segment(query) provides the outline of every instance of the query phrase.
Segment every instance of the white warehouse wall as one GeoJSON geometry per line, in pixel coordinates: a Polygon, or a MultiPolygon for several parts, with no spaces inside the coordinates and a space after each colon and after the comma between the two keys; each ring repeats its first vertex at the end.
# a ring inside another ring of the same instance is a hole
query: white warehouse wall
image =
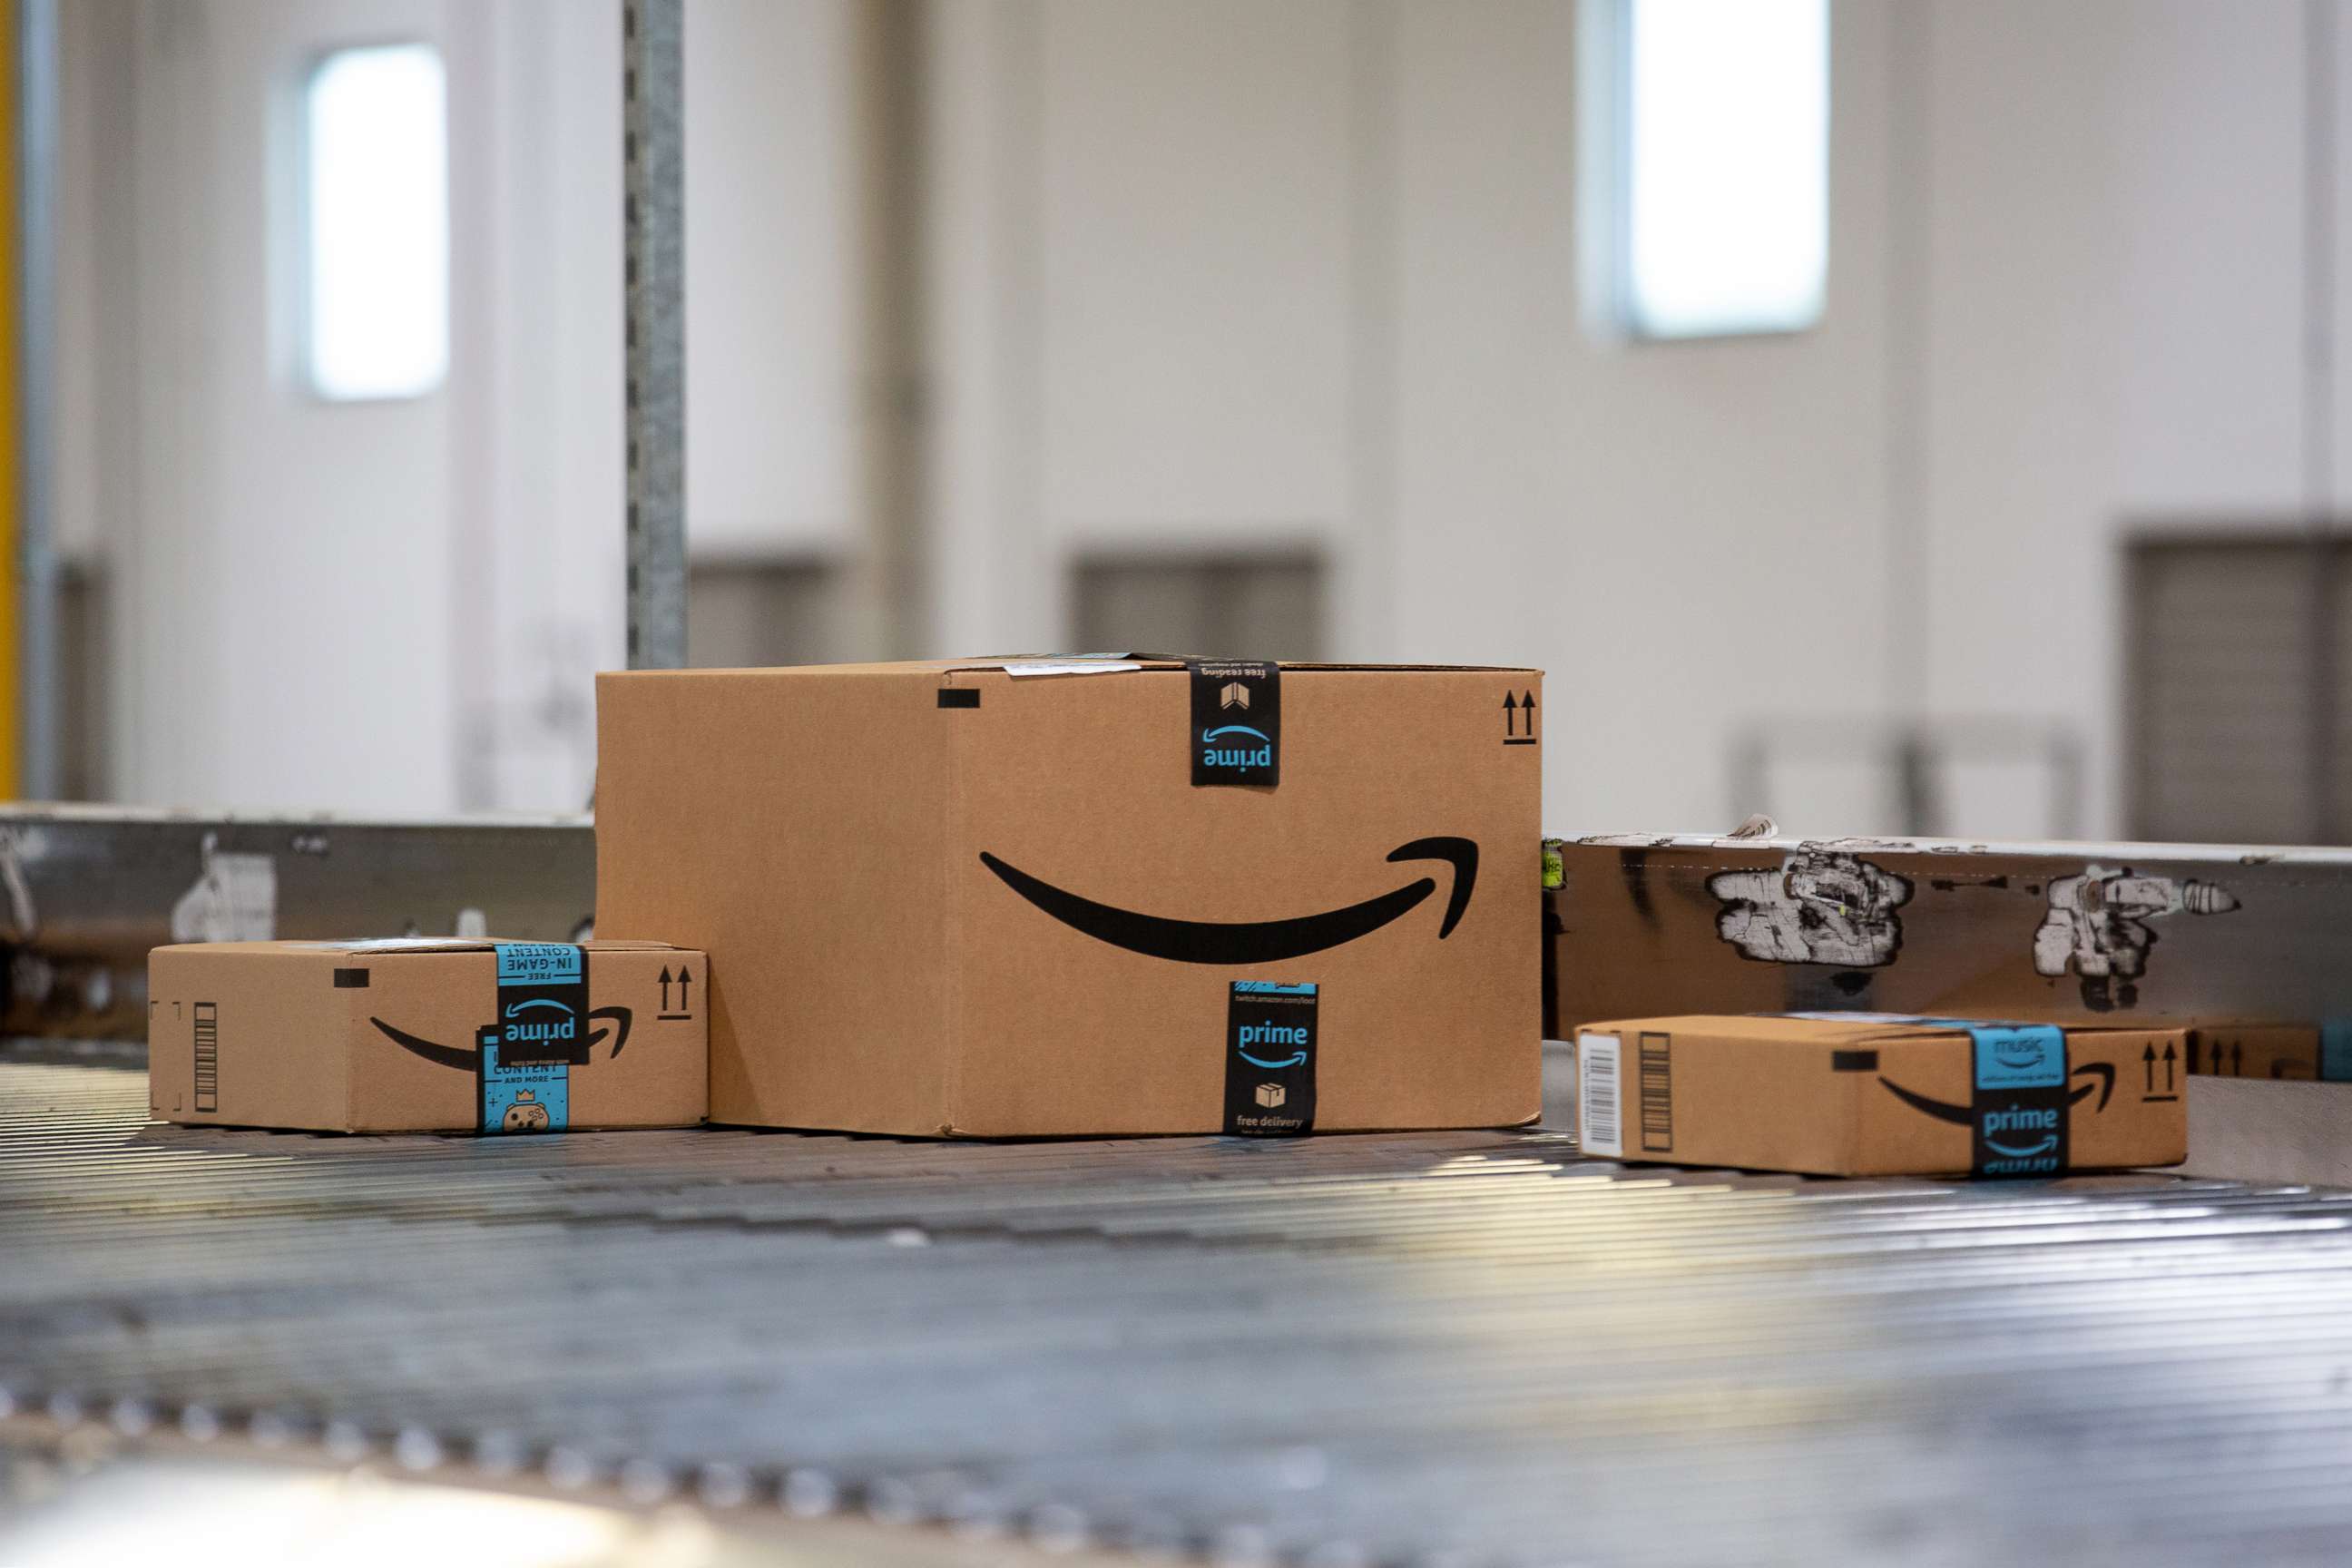
{"type": "MultiPolygon", "coordinates": [[[[1801,334],[1668,344],[1595,341],[1578,298],[1576,8],[1559,0],[1369,1],[1206,9],[1177,0],[987,0],[938,27],[945,101],[935,266],[963,268],[941,308],[941,577],[982,586],[943,602],[942,625],[964,646],[1032,646],[1067,635],[1060,583],[1071,549],[1124,539],[1221,545],[1262,537],[1321,542],[1335,568],[1337,657],[1530,661],[1550,671],[1547,821],[1564,829],[1723,827],[1754,805],[1812,831],[1888,829],[1885,779],[1849,766],[1781,772],[1765,800],[1734,800],[1727,763],[1736,738],[1763,720],[1995,715],[2060,728],[2089,746],[2083,830],[2120,827],[2118,541],[2136,521],[2293,515],[2304,503],[2304,5],[2290,0],[2221,8],[2187,0],[1839,0],[1833,11],[1831,275],[1824,321],[1801,334]],[[1006,586],[985,568],[1010,558],[1045,587],[1006,586]]],[[[2058,825],[2046,768],[1962,770],[1950,802],[1959,831],[2031,835],[2058,825]]]]}
{"type": "MultiPolygon", "coordinates": [[[[1932,133],[1925,149],[1926,276],[1916,285],[1926,331],[1920,374],[1926,438],[1918,499],[1924,550],[1916,631],[1927,650],[1925,699],[1943,710],[2029,709],[2064,718],[2087,738],[2094,826],[2122,830],[2123,658],[2118,542],[2129,526],[2292,521],[2305,506],[2305,6],[2284,3],[2213,6],[2110,0],[2078,5],[1939,4],[1924,35],[1932,133]]],[[[2324,516],[2335,498],[2315,495],[2311,510],[2324,516]]]]}
{"type": "Polygon", "coordinates": [[[1801,334],[1663,343],[1598,341],[1580,325],[1576,200],[1575,16],[1571,7],[1514,0],[1460,7],[1400,7],[1397,47],[1395,509],[1389,568],[1399,656],[1532,663],[1547,669],[1547,821],[1565,826],[1728,827],[1723,763],[1729,734],[1747,714],[1779,710],[1869,710],[1895,698],[1880,652],[1889,633],[1887,538],[1887,12],[1875,6],[1841,9],[1833,27],[1831,275],[1824,320],[1801,334]]]}
{"type": "MultiPolygon", "coordinates": [[[[583,806],[593,775],[593,672],[623,659],[620,26],[615,0],[81,0],[62,8],[59,540],[110,575],[112,793],[162,804],[403,813],[583,806]],[[298,375],[299,89],[310,62],[337,46],[412,38],[435,42],[447,64],[451,141],[452,360],[446,384],[413,401],[335,405],[312,398],[298,375]]],[[[688,61],[690,376],[692,531],[704,551],[756,556],[843,551],[853,523],[847,441],[856,411],[847,346],[849,129],[844,121],[847,0],[695,0],[688,61]]]]}
{"type": "MultiPolygon", "coordinates": [[[[1828,314],[1802,334],[1671,345],[1596,341],[1579,310],[1577,28],[1573,0],[932,0],[925,6],[921,436],[929,583],[922,651],[1058,646],[1070,637],[1069,565],[1085,552],[1309,545],[1329,564],[1335,656],[1524,661],[1549,668],[1547,821],[1557,829],[1710,827],[1761,805],[1806,830],[1884,829],[1875,781],[1833,768],[1777,774],[1769,799],[1733,799],[1727,754],[1761,717],[2001,713],[2062,724],[2091,743],[2088,830],[2118,827],[2116,541],[2131,521],[2325,510],[2352,453],[2341,418],[2307,438],[2305,5],[2167,0],[1835,0],[1828,314]]],[[[61,503],[74,542],[116,568],[121,794],[147,800],[400,810],[572,804],[583,784],[586,670],[619,657],[617,16],[612,1],[88,0],[68,9],[67,270],[68,437],[61,503]],[[446,396],[397,409],[305,407],[275,381],[265,101],[338,28],[443,37],[458,123],[459,362],[446,396]],[[128,115],[71,100],[78,80],[117,81],[128,115]]],[[[701,554],[856,560],[866,552],[869,373],[859,18],[878,0],[688,0],[689,522],[701,554]]],[[[2045,779],[1983,779],[1957,802],[1964,832],[2045,831],[2045,779]]],[[[2352,224],[2351,142],[2334,163],[2334,221],[2352,224]]],[[[2322,328],[2332,349],[2352,312],[2341,277],[2322,328]]],[[[2352,409],[2331,354],[2321,397],[2352,409]]]]}
{"type": "Polygon", "coordinates": [[[411,0],[337,0],[333,5],[137,4],[125,32],[133,96],[125,157],[97,173],[102,198],[127,200],[134,245],[127,292],[88,314],[130,323],[128,417],[100,462],[129,468],[132,492],[102,524],[114,585],[115,745],[121,790],[134,798],[279,807],[320,799],[378,811],[446,802],[459,738],[450,719],[457,614],[450,484],[452,435],[446,397],[330,408],[295,388],[292,299],[300,264],[287,211],[299,188],[287,152],[299,116],[299,75],[320,29],[446,38],[454,22],[445,6],[411,0]]]}
{"type": "Polygon", "coordinates": [[[690,534],[698,550],[709,556],[787,557],[847,552],[856,546],[857,404],[852,367],[856,346],[856,151],[850,60],[855,47],[853,0],[688,0],[685,45],[688,163],[687,331],[690,534]]]}

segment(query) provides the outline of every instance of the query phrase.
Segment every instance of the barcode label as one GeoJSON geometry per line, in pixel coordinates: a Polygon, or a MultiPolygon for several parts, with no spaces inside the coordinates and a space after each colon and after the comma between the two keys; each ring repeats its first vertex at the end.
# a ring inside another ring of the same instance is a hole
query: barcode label
{"type": "Polygon", "coordinates": [[[194,1005],[194,1109],[199,1111],[218,1111],[218,1033],[216,1003],[198,1002],[194,1005]]]}
{"type": "Polygon", "coordinates": [[[1673,1142],[1670,1063],[1670,1035],[1646,1032],[1639,1035],[1639,1099],[1643,1151],[1646,1153],[1672,1152],[1673,1142]]]}
{"type": "Polygon", "coordinates": [[[1584,1153],[1617,1159],[1622,1156],[1622,1087],[1621,1068],[1622,1042],[1619,1036],[1580,1034],[1578,1044],[1579,1082],[1579,1141],[1584,1153]]]}

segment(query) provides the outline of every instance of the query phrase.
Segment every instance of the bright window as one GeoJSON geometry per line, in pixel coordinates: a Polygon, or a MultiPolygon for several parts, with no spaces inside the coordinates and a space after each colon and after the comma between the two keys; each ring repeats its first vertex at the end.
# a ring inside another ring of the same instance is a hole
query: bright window
{"type": "Polygon", "coordinates": [[[311,388],[330,400],[404,398],[428,394],[443,382],[448,364],[448,235],[446,89],[442,58],[430,45],[406,44],[342,49],[322,58],[308,82],[305,122],[307,262],[306,362],[311,388]]]}
{"type": "Polygon", "coordinates": [[[1828,0],[1624,0],[1623,300],[1630,328],[1642,336],[1672,338],[1797,330],[1815,323],[1822,315],[1827,260],[1828,0]]]}

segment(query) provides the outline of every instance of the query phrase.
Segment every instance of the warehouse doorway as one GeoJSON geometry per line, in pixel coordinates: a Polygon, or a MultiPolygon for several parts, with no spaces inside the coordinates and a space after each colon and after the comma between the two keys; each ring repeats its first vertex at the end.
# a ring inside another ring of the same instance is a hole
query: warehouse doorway
{"type": "Polygon", "coordinates": [[[2352,752],[2352,645],[2337,629],[2352,604],[2352,538],[2280,531],[2136,538],[2126,556],[2126,798],[2130,831],[2135,837],[2168,841],[2342,844],[2352,841],[2352,790],[2342,775],[2352,752]]]}

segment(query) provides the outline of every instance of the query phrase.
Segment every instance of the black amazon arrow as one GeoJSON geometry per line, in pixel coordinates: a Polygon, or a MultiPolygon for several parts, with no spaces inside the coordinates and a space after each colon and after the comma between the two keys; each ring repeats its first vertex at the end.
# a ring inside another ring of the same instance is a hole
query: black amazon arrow
{"type": "MultiPolygon", "coordinates": [[[[1131,952],[1176,962],[1213,964],[1265,963],[1326,950],[1362,937],[1393,921],[1425,900],[1437,886],[1426,877],[1359,903],[1310,915],[1258,922],[1213,922],[1160,917],[1101,903],[1049,884],[982,850],[980,860],[1018,895],[1052,918],[1088,936],[1131,952]]],[[[1385,857],[1391,862],[1441,858],[1453,868],[1452,888],[1437,935],[1441,941],[1453,931],[1470,900],[1475,883],[1478,852],[1474,841],[1455,837],[1432,837],[1404,844],[1385,857]]]]}
{"type": "Polygon", "coordinates": [[[474,1050],[444,1046],[410,1034],[386,1023],[380,1018],[371,1017],[371,1023],[387,1037],[408,1051],[435,1064],[467,1071],[474,1070],[478,1053],[474,1050]]]}
{"type": "MultiPolygon", "coordinates": [[[[1962,1126],[1975,1126],[1976,1113],[1972,1107],[1944,1102],[1913,1092],[1882,1076],[1878,1081],[1899,1100],[1931,1117],[1962,1126]]],[[[2068,1096],[2069,1105],[2078,1104],[2095,1091],[2100,1097],[2095,1111],[2104,1110],[2112,1095],[2116,1072],[2111,1063],[2086,1063],[2075,1068],[2073,1076],[2094,1075],[2099,1081],[2092,1083],[2087,1082],[2073,1089],[2068,1096]]]]}
{"type": "MultiPolygon", "coordinates": [[[[449,1047],[419,1037],[372,1016],[370,1022],[386,1037],[405,1049],[429,1062],[470,1072],[476,1068],[478,1053],[473,1049],[449,1047]]],[[[625,1006],[610,1006],[591,1010],[589,1019],[605,1018],[614,1022],[615,1037],[611,1056],[617,1058],[630,1036],[633,1018],[632,1010],[625,1006]]],[[[606,1037],[607,1029],[592,1029],[583,1042],[583,1047],[592,1047],[606,1037]]]]}

